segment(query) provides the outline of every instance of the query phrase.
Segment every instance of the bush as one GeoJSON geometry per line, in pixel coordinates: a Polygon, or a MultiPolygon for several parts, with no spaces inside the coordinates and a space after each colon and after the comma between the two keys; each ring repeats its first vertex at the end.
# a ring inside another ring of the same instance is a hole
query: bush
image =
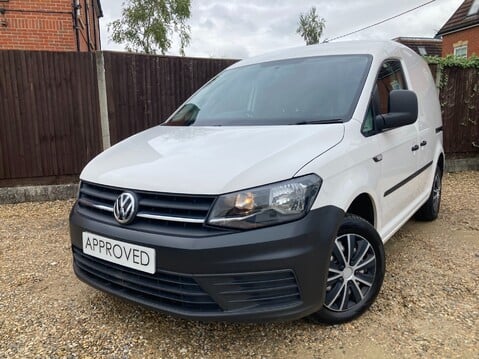
{"type": "Polygon", "coordinates": [[[479,57],[474,54],[470,58],[461,57],[457,57],[453,55],[449,55],[445,57],[431,56],[425,56],[425,60],[430,64],[434,64],[438,65],[442,68],[447,67],[472,68],[479,69],[479,57]]]}

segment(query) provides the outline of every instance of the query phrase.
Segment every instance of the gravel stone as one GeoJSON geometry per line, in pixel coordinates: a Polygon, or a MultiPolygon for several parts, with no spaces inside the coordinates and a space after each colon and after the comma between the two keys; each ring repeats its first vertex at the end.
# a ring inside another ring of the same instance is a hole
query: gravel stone
{"type": "Polygon", "coordinates": [[[376,302],[367,313],[353,322],[337,326],[314,325],[305,320],[282,323],[251,324],[203,323],[179,319],[128,303],[98,291],[80,282],[73,274],[68,228],[68,213],[74,201],[0,205],[0,358],[223,358],[236,357],[271,358],[479,358],[479,171],[445,174],[441,213],[437,221],[429,223],[410,221],[385,245],[387,270],[382,290],[376,302]]]}

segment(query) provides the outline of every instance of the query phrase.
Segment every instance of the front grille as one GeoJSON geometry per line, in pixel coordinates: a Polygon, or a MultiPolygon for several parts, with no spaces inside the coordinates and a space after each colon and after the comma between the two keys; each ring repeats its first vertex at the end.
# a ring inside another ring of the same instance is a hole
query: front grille
{"type": "Polygon", "coordinates": [[[192,312],[221,312],[220,307],[198,284],[192,277],[180,274],[158,271],[154,274],[144,273],[108,262],[83,254],[81,250],[73,248],[74,263],[80,275],[89,279],[99,286],[120,296],[135,300],[155,308],[166,310],[171,309],[176,311],[180,310],[192,312]]]}
{"type": "MultiPolygon", "coordinates": [[[[139,200],[138,212],[133,222],[127,225],[128,228],[153,233],[173,234],[183,236],[199,236],[219,234],[226,231],[217,228],[206,226],[205,221],[216,196],[180,195],[131,190],[139,200]]],[[[125,191],[123,189],[82,182],[80,188],[78,203],[79,212],[83,215],[107,223],[120,226],[113,217],[113,206],[119,195],[125,191]]]]}
{"type": "Polygon", "coordinates": [[[295,306],[302,303],[300,293],[293,270],[282,270],[268,272],[243,274],[229,274],[210,276],[199,276],[195,277],[198,282],[220,305],[225,311],[232,310],[270,310],[295,306]]]}
{"type": "Polygon", "coordinates": [[[294,273],[290,270],[284,270],[256,273],[204,275],[190,275],[175,273],[159,270],[154,274],[149,274],[115,264],[85,254],[79,249],[73,246],[74,265],[78,275],[97,287],[117,295],[157,309],[176,312],[191,313],[220,313],[248,311],[265,311],[278,310],[298,306],[302,304],[301,296],[294,273]]]}

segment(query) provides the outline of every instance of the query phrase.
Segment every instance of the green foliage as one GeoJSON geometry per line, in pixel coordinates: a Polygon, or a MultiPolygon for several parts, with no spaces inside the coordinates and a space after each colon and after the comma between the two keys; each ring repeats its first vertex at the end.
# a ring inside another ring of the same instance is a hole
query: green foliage
{"type": "Polygon", "coordinates": [[[302,36],[306,43],[306,45],[318,44],[321,36],[325,27],[325,18],[320,18],[316,12],[316,8],[312,7],[309,12],[304,14],[301,12],[299,20],[299,25],[296,32],[302,36]]]}
{"type": "Polygon", "coordinates": [[[446,86],[449,80],[447,74],[445,74],[444,69],[447,68],[475,69],[479,69],[479,57],[474,54],[468,58],[464,57],[458,57],[453,55],[449,55],[445,57],[431,56],[424,56],[424,59],[431,65],[438,65],[439,77],[439,82],[438,86],[441,90],[446,86]]]}
{"type": "Polygon", "coordinates": [[[190,43],[190,27],[185,22],[190,18],[191,14],[190,10],[191,6],[190,0],[127,0],[123,3],[122,18],[112,22],[107,26],[112,33],[111,39],[116,43],[125,44],[127,51],[142,52],[148,54],[157,54],[158,50],[164,55],[172,46],[171,38],[177,32],[180,42],[180,52],[184,57],[184,48],[190,43]]]}
{"type": "Polygon", "coordinates": [[[479,56],[473,55],[468,58],[462,57],[458,57],[453,55],[449,55],[445,57],[429,56],[425,56],[426,61],[430,64],[434,64],[438,65],[442,68],[448,67],[469,68],[474,68],[479,69],[479,56]]]}

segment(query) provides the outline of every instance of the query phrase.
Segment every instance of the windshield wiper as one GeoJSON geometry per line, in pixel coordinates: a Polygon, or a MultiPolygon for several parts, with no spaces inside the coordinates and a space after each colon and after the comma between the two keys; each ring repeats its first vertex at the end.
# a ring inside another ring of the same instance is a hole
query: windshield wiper
{"type": "Polygon", "coordinates": [[[344,123],[344,120],[342,119],[328,119],[324,120],[303,121],[292,124],[295,125],[300,125],[317,124],[331,124],[340,123],[344,123]]]}

